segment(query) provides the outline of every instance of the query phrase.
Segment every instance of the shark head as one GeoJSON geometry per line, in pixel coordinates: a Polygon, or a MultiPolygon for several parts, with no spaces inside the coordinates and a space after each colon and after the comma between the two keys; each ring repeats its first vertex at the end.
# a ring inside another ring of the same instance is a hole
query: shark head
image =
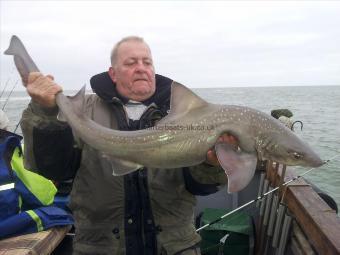
{"type": "Polygon", "coordinates": [[[318,167],[324,164],[324,161],[319,157],[317,153],[313,151],[309,145],[303,141],[291,131],[287,129],[287,134],[283,135],[279,133],[277,133],[267,136],[268,141],[264,143],[265,147],[260,149],[263,159],[267,159],[284,164],[289,165],[311,167],[318,167]]]}

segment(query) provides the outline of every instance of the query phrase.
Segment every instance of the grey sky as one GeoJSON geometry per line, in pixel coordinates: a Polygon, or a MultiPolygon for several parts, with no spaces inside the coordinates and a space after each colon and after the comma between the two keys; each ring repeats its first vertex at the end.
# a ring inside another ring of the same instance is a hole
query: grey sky
{"type": "MultiPolygon", "coordinates": [[[[15,34],[19,36],[43,73],[54,75],[57,82],[67,89],[79,89],[94,74],[107,70],[109,66],[109,54],[114,43],[126,35],[138,35],[144,37],[151,47],[157,72],[170,77],[190,87],[270,86],[301,85],[340,85],[340,1],[219,1],[215,2],[193,1],[140,1],[136,2],[102,1],[1,1],[1,54],[8,46],[11,35],[15,34]]],[[[13,84],[18,77],[11,57],[1,55],[1,86],[10,78],[13,84]]]]}

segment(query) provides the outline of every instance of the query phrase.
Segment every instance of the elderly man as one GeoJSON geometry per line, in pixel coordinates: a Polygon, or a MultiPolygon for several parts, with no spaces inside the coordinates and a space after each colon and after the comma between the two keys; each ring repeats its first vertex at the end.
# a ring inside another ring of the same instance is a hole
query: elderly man
{"type": "MultiPolygon", "coordinates": [[[[143,255],[161,254],[165,255],[176,254],[200,254],[199,245],[200,237],[195,230],[193,214],[195,203],[195,195],[209,194],[217,191],[217,186],[226,183],[227,179],[224,171],[220,169],[214,150],[207,153],[207,161],[199,165],[180,169],[149,169],[143,168],[124,176],[112,176],[111,165],[99,152],[82,142],[67,124],[58,121],[56,117],[58,111],[54,96],[63,89],[54,82],[52,76],[45,76],[40,73],[30,73],[27,91],[33,100],[23,114],[21,125],[25,139],[25,150],[27,166],[54,180],[62,180],[75,177],[73,187],[70,206],[74,214],[76,234],[74,240],[74,254],[112,254],[143,255]]],[[[108,71],[91,77],[91,85],[96,95],[87,95],[85,114],[96,122],[109,128],[123,130],[135,130],[152,126],[168,113],[169,108],[172,80],[155,74],[150,48],[141,37],[126,37],[116,44],[111,53],[111,66],[108,71]]],[[[234,143],[234,138],[226,135],[219,140],[234,143]]]]}

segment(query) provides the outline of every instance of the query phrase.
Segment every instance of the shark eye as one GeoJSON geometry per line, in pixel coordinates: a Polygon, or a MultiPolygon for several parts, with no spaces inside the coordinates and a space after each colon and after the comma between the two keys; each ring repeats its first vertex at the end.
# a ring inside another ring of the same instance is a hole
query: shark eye
{"type": "Polygon", "coordinates": [[[293,152],[292,154],[295,159],[299,159],[303,158],[303,155],[302,155],[297,152],[293,152]]]}

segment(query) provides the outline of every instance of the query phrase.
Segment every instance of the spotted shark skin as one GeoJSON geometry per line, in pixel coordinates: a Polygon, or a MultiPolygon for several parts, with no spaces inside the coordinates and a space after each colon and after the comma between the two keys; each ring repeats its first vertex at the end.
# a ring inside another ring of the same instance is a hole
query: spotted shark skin
{"type": "MultiPolygon", "coordinates": [[[[94,122],[84,114],[85,86],[73,97],[67,97],[61,93],[57,93],[56,100],[60,113],[60,119],[66,120],[76,135],[84,142],[98,151],[111,162],[113,175],[123,175],[143,167],[171,169],[196,165],[205,161],[208,150],[215,148],[220,165],[228,176],[228,192],[237,192],[246,187],[253,177],[256,168],[257,160],[272,160],[283,164],[316,167],[320,166],[324,163],[314,151],[294,133],[280,122],[269,115],[252,108],[233,105],[222,105],[208,103],[183,85],[173,82],[171,96],[170,113],[154,127],[148,129],[133,131],[121,131],[109,129],[94,122]],[[218,137],[227,132],[237,138],[239,145],[238,150],[228,144],[218,142],[218,137]]],[[[39,71],[18,37],[14,36],[9,47],[5,54],[14,55],[16,65],[25,85],[29,72],[39,71]]]]}

